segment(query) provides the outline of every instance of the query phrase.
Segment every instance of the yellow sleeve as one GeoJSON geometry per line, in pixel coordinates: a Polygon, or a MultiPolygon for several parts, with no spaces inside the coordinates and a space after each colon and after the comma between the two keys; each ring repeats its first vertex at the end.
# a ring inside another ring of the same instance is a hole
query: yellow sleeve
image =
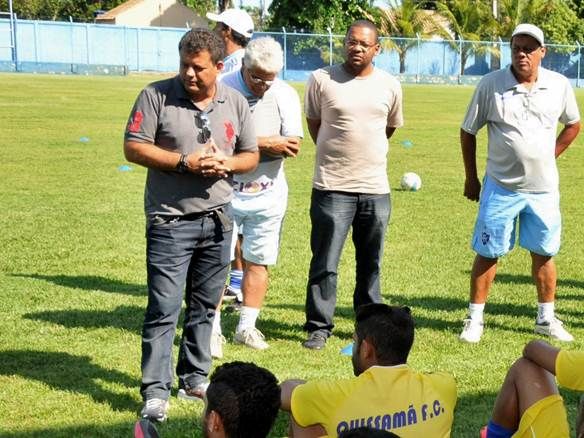
{"type": "Polygon", "coordinates": [[[432,380],[434,386],[444,399],[445,404],[451,408],[453,413],[457,400],[457,387],[456,382],[453,376],[447,373],[443,372],[436,372],[428,374],[428,375],[432,380]]]}
{"type": "Polygon", "coordinates": [[[312,381],[298,386],[293,390],[291,398],[291,411],[295,420],[300,426],[305,427],[316,424],[320,424],[325,427],[339,405],[342,399],[344,399],[347,392],[347,388],[351,386],[349,381],[312,381]]]}
{"type": "Polygon", "coordinates": [[[567,351],[561,350],[556,359],[556,376],[559,384],[562,386],[570,389],[584,391],[584,351],[567,351]]]}

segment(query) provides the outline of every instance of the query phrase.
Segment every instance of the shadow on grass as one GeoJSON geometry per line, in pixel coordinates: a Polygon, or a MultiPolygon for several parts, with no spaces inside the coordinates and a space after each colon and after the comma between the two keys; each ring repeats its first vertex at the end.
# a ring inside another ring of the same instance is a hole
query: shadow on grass
{"type": "Polygon", "coordinates": [[[93,363],[90,356],[77,356],[62,352],[47,352],[31,350],[9,350],[0,352],[0,375],[15,375],[45,383],[53,389],[85,394],[93,398],[96,402],[110,405],[112,410],[138,412],[140,406],[136,400],[128,395],[115,393],[104,389],[96,382],[100,380],[118,383],[137,391],[140,385],[139,381],[115,370],[109,370],[93,363]]]}
{"type": "Polygon", "coordinates": [[[28,319],[48,322],[70,328],[82,327],[89,328],[104,328],[111,327],[121,329],[140,334],[141,332],[145,308],[138,306],[119,306],[114,310],[110,311],[100,310],[73,310],[51,311],[37,312],[24,314],[23,317],[28,319]]]}
{"type": "Polygon", "coordinates": [[[50,282],[60,286],[71,288],[71,289],[96,290],[108,293],[115,293],[136,296],[147,296],[146,286],[143,284],[137,284],[127,283],[117,280],[109,278],[89,275],[85,276],[52,275],[30,274],[17,273],[19,274],[10,274],[14,277],[28,278],[50,282]]]}

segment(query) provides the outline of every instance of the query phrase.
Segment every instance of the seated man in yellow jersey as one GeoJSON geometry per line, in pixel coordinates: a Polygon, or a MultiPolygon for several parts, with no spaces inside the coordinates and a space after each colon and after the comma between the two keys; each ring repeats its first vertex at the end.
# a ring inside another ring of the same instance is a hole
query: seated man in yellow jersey
{"type": "MultiPolygon", "coordinates": [[[[537,340],[527,344],[523,352],[523,357],[517,360],[509,370],[495,403],[492,418],[483,436],[490,438],[521,438],[525,437],[552,438],[568,438],[570,434],[565,407],[562,398],[559,394],[556,379],[561,386],[576,390],[584,390],[584,351],[563,351],[543,341],[537,340]]],[[[577,427],[577,438],[584,437],[584,428],[581,412],[577,427]]]]}
{"type": "Polygon", "coordinates": [[[364,426],[380,430],[389,430],[403,438],[426,436],[440,438],[450,436],[456,397],[456,383],[451,375],[444,373],[423,373],[414,371],[406,364],[414,339],[414,323],[409,308],[374,303],[361,306],[357,309],[352,359],[355,378],[305,382],[301,380],[288,380],[281,384],[281,409],[291,412],[291,432],[293,437],[325,436],[336,437],[344,432],[364,426]]]}

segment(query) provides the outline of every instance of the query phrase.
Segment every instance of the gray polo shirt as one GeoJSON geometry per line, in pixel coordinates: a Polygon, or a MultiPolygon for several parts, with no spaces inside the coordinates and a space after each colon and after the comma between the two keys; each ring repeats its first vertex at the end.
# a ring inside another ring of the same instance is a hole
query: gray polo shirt
{"type": "MultiPolygon", "coordinates": [[[[176,77],[149,84],[139,95],[132,110],[125,133],[125,140],[154,144],[167,150],[180,153],[191,153],[201,149],[206,145],[201,143],[200,129],[196,126],[195,115],[201,112],[194,104],[182,85],[180,78],[176,77]]],[[[189,173],[181,173],[148,168],[145,192],[145,211],[147,215],[182,215],[207,211],[224,205],[232,199],[232,177],[224,178],[209,178],[189,173]]],[[[227,155],[245,151],[257,151],[257,141],[247,101],[236,91],[217,82],[217,91],[212,103],[203,111],[208,115],[213,139],[218,147],[227,155]]]]}
{"type": "Polygon", "coordinates": [[[488,151],[486,173],[499,184],[513,191],[533,193],[557,191],[558,187],[558,175],[555,157],[555,149],[558,119],[562,124],[569,125],[578,122],[580,118],[578,107],[573,90],[568,80],[563,75],[540,67],[538,73],[538,79],[530,91],[518,82],[509,67],[485,75],[477,86],[461,127],[465,131],[474,135],[486,124],[488,129],[488,151]]]}

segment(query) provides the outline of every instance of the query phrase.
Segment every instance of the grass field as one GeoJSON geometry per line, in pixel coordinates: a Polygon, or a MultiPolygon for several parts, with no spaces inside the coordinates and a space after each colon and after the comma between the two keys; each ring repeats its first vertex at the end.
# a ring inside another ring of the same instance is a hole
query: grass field
{"type": "MultiPolygon", "coordinates": [[[[122,137],[127,117],[138,91],[156,76],[90,77],[2,74],[0,78],[0,208],[0,372],[0,437],[128,437],[140,407],[140,330],[146,300],[143,192],[146,170],[132,165],[130,171],[123,171],[122,137]]],[[[462,197],[463,173],[457,130],[473,88],[465,86],[404,86],[406,127],[397,131],[391,143],[389,166],[390,183],[397,189],[402,173],[415,170],[424,180],[421,192],[392,191],[393,209],[383,270],[383,292],[386,302],[411,306],[417,325],[416,339],[409,363],[419,370],[447,370],[456,376],[459,390],[453,437],[475,437],[488,419],[494,399],[505,373],[532,335],[536,301],[528,254],[519,248],[503,259],[487,308],[485,338],[478,346],[462,345],[457,338],[466,312],[469,270],[473,257],[469,241],[477,206],[462,197]]],[[[341,263],[335,335],[322,353],[301,348],[305,281],[310,257],[308,207],[315,147],[306,135],[299,158],[285,162],[291,194],[279,264],[272,270],[268,301],[258,324],[272,347],[262,353],[227,343],[224,360],[247,360],[271,369],[279,379],[349,376],[351,371],[350,359],[338,353],[351,340],[352,328],[353,248],[348,240],[341,263]]],[[[578,340],[566,348],[584,349],[584,215],[583,199],[584,135],[559,159],[564,223],[563,248],[557,259],[559,274],[557,311],[578,340]]],[[[164,437],[199,436],[200,406],[172,398],[170,420],[159,428],[164,437]]],[[[572,424],[575,417],[577,393],[563,391],[572,424]]],[[[230,341],[238,316],[224,313],[223,326],[230,341]]],[[[271,436],[286,435],[286,421],[282,414],[271,436]]],[[[483,164],[485,148],[482,135],[479,161],[483,164]]],[[[584,103],[584,92],[577,90],[579,102],[584,103]]]]}

